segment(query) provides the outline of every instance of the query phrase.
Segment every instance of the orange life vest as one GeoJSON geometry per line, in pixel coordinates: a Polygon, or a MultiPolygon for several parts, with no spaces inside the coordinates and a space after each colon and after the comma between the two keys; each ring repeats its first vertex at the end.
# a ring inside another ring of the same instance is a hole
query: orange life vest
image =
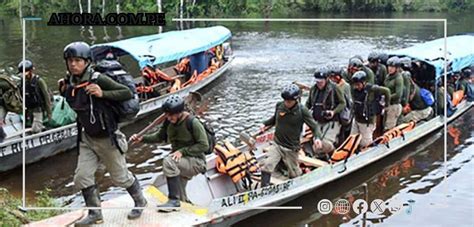
{"type": "Polygon", "coordinates": [[[247,175],[248,172],[255,172],[258,170],[258,166],[256,158],[248,152],[242,152],[231,144],[226,141],[223,146],[217,144],[215,147],[215,151],[217,155],[216,162],[216,169],[221,173],[229,175],[234,183],[238,182],[240,180],[247,175]]]}
{"type": "Polygon", "coordinates": [[[453,96],[452,101],[453,105],[456,106],[463,100],[464,96],[464,92],[463,90],[460,90],[453,92],[453,96]]]}
{"type": "Polygon", "coordinates": [[[402,137],[404,137],[404,134],[414,129],[416,125],[415,121],[412,121],[408,123],[401,124],[389,130],[379,137],[374,140],[374,144],[387,144],[388,146],[389,141],[395,138],[402,137]]]}
{"type": "Polygon", "coordinates": [[[189,69],[189,65],[190,59],[188,58],[183,58],[178,64],[174,66],[174,69],[179,73],[184,73],[188,71],[189,69]]]}
{"type": "Polygon", "coordinates": [[[355,135],[350,135],[333,153],[330,159],[334,162],[342,161],[343,160],[354,154],[359,147],[360,142],[362,138],[360,134],[353,134],[355,135]]]}

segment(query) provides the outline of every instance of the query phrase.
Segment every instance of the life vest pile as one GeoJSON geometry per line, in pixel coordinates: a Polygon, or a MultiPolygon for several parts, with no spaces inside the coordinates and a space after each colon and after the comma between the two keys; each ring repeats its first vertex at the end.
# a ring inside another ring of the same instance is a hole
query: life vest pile
{"type": "Polygon", "coordinates": [[[386,132],[381,136],[375,139],[373,143],[375,145],[381,144],[385,144],[388,146],[389,141],[395,138],[402,137],[404,137],[404,134],[414,129],[416,125],[415,121],[410,121],[412,122],[401,124],[391,129],[386,132]]]}
{"type": "Polygon", "coordinates": [[[350,135],[333,153],[331,157],[331,161],[336,162],[341,161],[348,158],[348,157],[352,155],[359,149],[359,145],[362,138],[360,134],[353,134],[355,135],[350,135]]]}
{"type": "Polygon", "coordinates": [[[214,151],[217,155],[216,162],[216,169],[221,173],[229,175],[235,184],[250,173],[256,172],[258,170],[258,166],[256,158],[248,152],[242,152],[230,143],[225,141],[223,146],[216,144],[214,151]]]}

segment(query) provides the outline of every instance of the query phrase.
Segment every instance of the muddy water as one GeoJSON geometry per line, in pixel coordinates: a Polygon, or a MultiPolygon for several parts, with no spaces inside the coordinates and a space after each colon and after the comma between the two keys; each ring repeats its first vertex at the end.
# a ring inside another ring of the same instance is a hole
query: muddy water
{"type": "MultiPolygon", "coordinates": [[[[217,132],[218,139],[227,139],[234,142],[240,131],[254,131],[262,121],[272,115],[276,101],[280,101],[279,90],[286,84],[295,81],[313,84],[312,74],[317,66],[328,64],[346,64],[349,57],[358,54],[366,57],[371,50],[391,50],[442,37],[442,24],[425,22],[396,23],[312,22],[280,22],[267,25],[260,23],[226,23],[233,33],[233,46],[236,57],[229,72],[203,90],[204,100],[197,112],[204,120],[209,122],[217,132]]],[[[332,226],[341,224],[358,225],[380,222],[390,224],[401,222],[417,221],[421,225],[423,220],[415,220],[415,214],[424,215],[424,210],[429,209],[439,213],[438,217],[449,210],[439,205],[455,203],[472,191],[472,177],[473,133],[471,111],[452,124],[459,133],[458,146],[449,141],[450,176],[445,179],[442,174],[443,148],[442,134],[438,132],[365,169],[295,200],[290,204],[303,206],[303,211],[269,211],[238,224],[264,226],[269,218],[278,215],[280,221],[274,224],[283,226],[308,224],[316,226],[332,226]],[[334,202],[341,198],[352,200],[366,197],[370,198],[414,200],[412,216],[398,214],[379,217],[362,217],[351,213],[345,217],[335,214],[321,216],[316,209],[317,202],[324,197],[334,202]]],[[[27,56],[34,60],[39,73],[44,76],[54,91],[56,79],[63,77],[65,69],[62,59],[62,48],[71,41],[81,40],[97,43],[153,33],[149,28],[108,28],[98,27],[81,29],[74,27],[51,28],[37,22],[29,26],[27,56]]],[[[27,197],[32,199],[35,191],[50,187],[54,197],[67,206],[79,206],[82,199],[73,187],[72,182],[77,156],[77,151],[70,151],[29,166],[26,172],[26,185],[27,197]]],[[[130,169],[144,183],[149,182],[160,165],[162,149],[154,145],[139,145],[126,154],[130,169]]],[[[0,68],[14,66],[21,57],[21,39],[18,19],[3,17],[6,22],[2,24],[0,44],[0,68]]],[[[7,188],[16,195],[21,195],[21,169],[0,174],[0,186],[7,188]]],[[[450,24],[449,34],[473,30],[472,25],[467,18],[449,15],[428,14],[415,17],[448,17],[450,24]]],[[[109,175],[103,171],[99,171],[96,176],[105,200],[125,192],[121,189],[113,186],[109,175]]],[[[459,207],[459,212],[453,212],[450,217],[458,224],[470,223],[465,212],[472,214],[472,196],[469,196],[466,205],[459,207]]],[[[146,126],[155,115],[123,130],[129,135],[146,126]]],[[[442,223],[440,219],[431,223],[442,223]]]]}

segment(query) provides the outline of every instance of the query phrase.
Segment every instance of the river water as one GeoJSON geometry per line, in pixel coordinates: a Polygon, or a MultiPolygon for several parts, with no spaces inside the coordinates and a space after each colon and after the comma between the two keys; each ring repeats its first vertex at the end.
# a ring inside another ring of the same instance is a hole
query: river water
{"type": "MultiPolygon", "coordinates": [[[[278,221],[270,223],[277,226],[308,225],[316,226],[359,225],[377,223],[390,226],[415,225],[444,226],[451,224],[458,226],[473,226],[473,183],[474,129],[471,109],[451,125],[448,140],[448,175],[444,177],[442,131],[435,132],[422,140],[399,151],[383,160],[353,174],[300,197],[286,205],[302,206],[303,210],[269,211],[243,221],[239,225],[258,226],[267,225],[271,217],[278,216],[278,221]],[[389,200],[396,199],[404,202],[406,206],[411,203],[412,213],[400,212],[393,215],[387,213],[377,216],[357,216],[353,211],[345,216],[334,213],[322,216],[317,210],[317,202],[322,199],[328,199],[334,202],[340,199],[355,200],[361,198],[389,200]]],[[[232,43],[236,57],[230,71],[203,91],[204,101],[197,113],[217,130],[218,139],[227,139],[234,142],[242,130],[255,130],[258,125],[273,113],[275,103],[280,100],[279,93],[281,87],[293,81],[313,84],[312,74],[318,66],[328,64],[347,64],[348,58],[356,54],[366,57],[373,50],[393,50],[430,40],[443,37],[443,25],[439,22],[280,22],[266,24],[258,22],[218,23],[227,26],[233,33],[232,43]]],[[[34,61],[38,72],[55,91],[56,80],[64,76],[65,68],[62,53],[63,47],[73,41],[82,40],[92,43],[100,43],[157,32],[157,28],[131,27],[95,27],[91,28],[69,27],[47,27],[44,22],[33,22],[27,26],[27,57],[34,61]]],[[[28,166],[26,172],[26,186],[27,198],[32,199],[35,191],[50,188],[54,197],[67,206],[79,206],[83,198],[71,187],[77,156],[77,151],[70,151],[28,166]]],[[[21,31],[19,19],[6,15],[0,15],[0,68],[15,67],[21,57],[21,31]]],[[[154,145],[140,145],[126,153],[130,168],[144,184],[149,182],[160,165],[160,150],[154,145]]],[[[377,17],[430,18],[448,18],[448,34],[474,31],[472,16],[425,13],[418,14],[382,15],[377,17]]],[[[7,187],[14,195],[21,196],[21,168],[0,174],[0,187],[7,187]]],[[[100,170],[97,176],[103,198],[108,199],[124,193],[122,189],[113,186],[107,173],[100,170]]],[[[153,119],[154,115],[124,129],[125,133],[129,135],[144,127],[153,119]]],[[[326,17],[347,17],[347,15],[307,15],[326,17]]],[[[133,72],[137,67],[129,62],[128,66],[133,72]]],[[[164,30],[176,29],[170,26],[164,30]]]]}

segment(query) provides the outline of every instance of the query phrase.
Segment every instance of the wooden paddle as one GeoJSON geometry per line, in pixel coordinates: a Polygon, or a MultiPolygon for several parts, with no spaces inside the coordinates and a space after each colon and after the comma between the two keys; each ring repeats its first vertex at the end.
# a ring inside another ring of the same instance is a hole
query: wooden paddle
{"type": "MultiPolygon", "coordinates": [[[[196,104],[202,100],[202,97],[200,93],[196,92],[190,92],[185,98],[185,100],[184,100],[188,110],[192,112],[195,108],[196,104]]],[[[151,129],[163,123],[166,119],[167,115],[166,113],[163,113],[155,119],[151,123],[136,134],[138,138],[142,137],[144,135],[151,129]]],[[[132,144],[136,144],[136,142],[133,142],[130,138],[128,142],[128,143],[134,145],[132,144]]]]}

